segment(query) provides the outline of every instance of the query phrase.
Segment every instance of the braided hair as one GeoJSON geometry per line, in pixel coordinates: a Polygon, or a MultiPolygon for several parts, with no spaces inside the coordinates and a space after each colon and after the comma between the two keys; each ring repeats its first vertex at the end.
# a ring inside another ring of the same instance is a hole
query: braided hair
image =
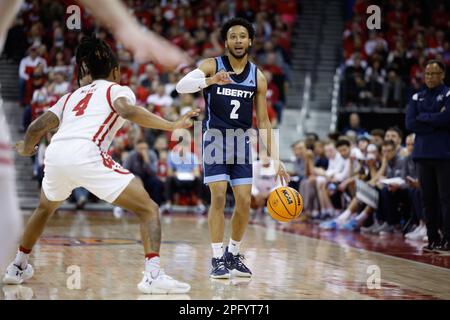
{"type": "Polygon", "coordinates": [[[113,69],[119,67],[118,61],[110,46],[102,40],[97,38],[94,36],[86,36],[81,39],[81,41],[76,50],[76,61],[78,68],[78,85],[80,85],[80,81],[85,75],[90,74],[93,80],[107,78],[113,69]]]}

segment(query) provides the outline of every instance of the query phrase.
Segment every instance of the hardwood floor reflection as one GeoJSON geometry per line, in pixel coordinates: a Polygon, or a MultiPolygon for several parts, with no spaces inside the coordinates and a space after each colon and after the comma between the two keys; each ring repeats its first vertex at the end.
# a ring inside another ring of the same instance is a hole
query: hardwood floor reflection
{"type": "Polygon", "coordinates": [[[192,285],[191,293],[184,295],[144,295],[139,293],[136,286],[141,279],[143,267],[143,250],[140,244],[137,220],[128,216],[117,220],[109,213],[86,213],[60,212],[51,220],[42,239],[33,251],[31,261],[35,268],[35,276],[26,284],[19,286],[1,286],[0,299],[223,299],[450,299],[450,269],[391,256],[317,238],[280,231],[271,226],[250,225],[245,237],[242,250],[246,257],[247,264],[255,275],[252,279],[211,280],[209,276],[211,251],[206,219],[193,216],[166,216],[162,218],[163,236],[161,259],[167,274],[192,285]],[[381,281],[379,289],[369,289],[373,275],[372,270],[379,270],[381,281]],[[76,276],[79,271],[79,283],[76,276]]]}

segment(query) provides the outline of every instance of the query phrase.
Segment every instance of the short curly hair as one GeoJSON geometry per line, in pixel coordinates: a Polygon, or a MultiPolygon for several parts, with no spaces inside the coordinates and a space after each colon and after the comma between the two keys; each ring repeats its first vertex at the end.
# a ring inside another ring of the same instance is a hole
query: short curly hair
{"type": "Polygon", "coordinates": [[[255,31],[252,25],[248,20],[241,18],[233,18],[225,22],[221,29],[221,36],[223,41],[226,41],[227,37],[227,34],[230,28],[234,26],[242,26],[247,29],[249,36],[250,39],[253,40],[255,33],[255,31]]]}

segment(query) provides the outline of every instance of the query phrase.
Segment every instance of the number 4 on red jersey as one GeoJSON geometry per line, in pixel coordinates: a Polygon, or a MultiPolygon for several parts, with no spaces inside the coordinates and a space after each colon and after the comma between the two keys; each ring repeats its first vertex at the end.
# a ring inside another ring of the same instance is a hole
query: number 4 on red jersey
{"type": "Polygon", "coordinates": [[[75,116],[80,116],[84,114],[85,110],[88,106],[89,101],[92,95],[92,93],[89,93],[74,107],[73,112],[76,112],[75,116]]]}

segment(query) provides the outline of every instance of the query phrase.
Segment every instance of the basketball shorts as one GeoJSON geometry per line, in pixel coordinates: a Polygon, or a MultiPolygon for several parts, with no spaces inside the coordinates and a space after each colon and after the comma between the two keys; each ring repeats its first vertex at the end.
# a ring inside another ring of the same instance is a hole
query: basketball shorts
{"type": "Polygon", "coordinates": [[[129,184],[134,177],[134,175],[113,160],[109,155],[101,151],[93,142],[83,142],[78,144],[71,141],[65,145],[59,142],[55,144],[50,144],[46,152],[46,155],[42,188],[45,195],[50,201],[63,201],[69,197],[73,189],[83,187],[100,199],[113,203],[120,195],[129,184]],[[70,153],[68,149],[79,151],[70,153]]]}
{"type": "Polygon", "coordinates": [[[247,135],[237,136],[227,136],[224,132],[218,133],[218,130],[211,129],[204,132],[203,137],[203,159],[204,183],[208,184],[212,182],[223,181],[228,181],[231,186],[243,185],[252,183],[253,172],[252,167],[252,153],[250,139],[247,135]]]}

